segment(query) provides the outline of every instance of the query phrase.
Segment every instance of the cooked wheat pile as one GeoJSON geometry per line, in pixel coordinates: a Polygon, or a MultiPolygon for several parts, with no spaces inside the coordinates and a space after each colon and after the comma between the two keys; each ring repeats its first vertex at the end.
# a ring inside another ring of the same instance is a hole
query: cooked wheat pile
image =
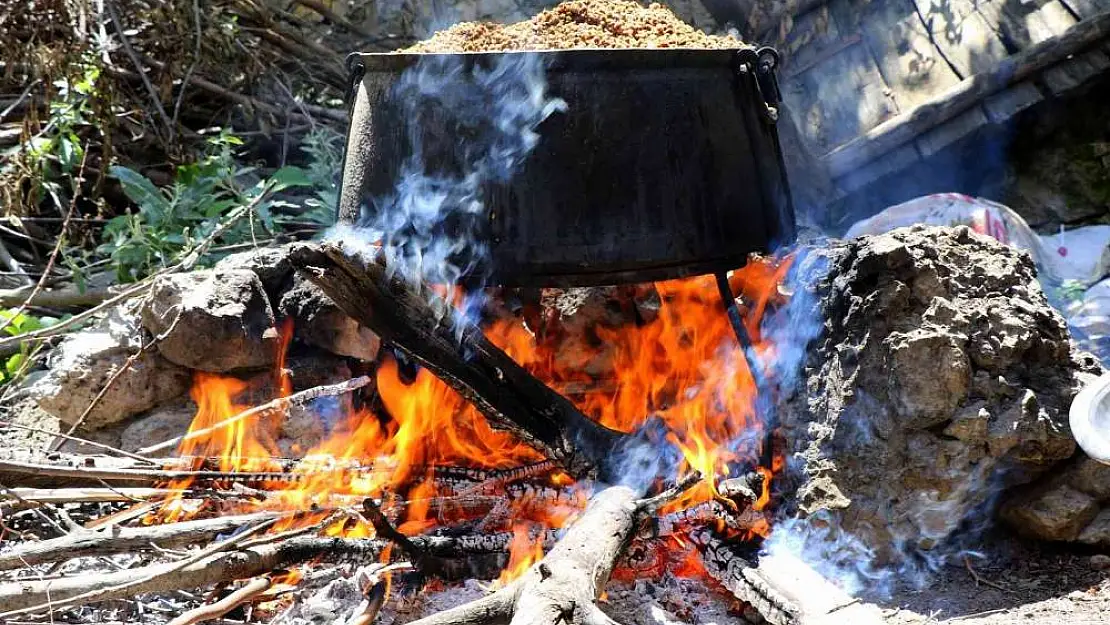
{"type": "Polygon", "coordinates": [[[743,44],[735,38],[705,34],[682,21],[668,7],[655,3],[646,7],[633,0],[569,0],[526,21],[508,25],[485,22],[460,23],[402,51],[423,53],[446,52],[480,52],[514,50],[536,50],[582,48],[738,48],[743,44]]]}

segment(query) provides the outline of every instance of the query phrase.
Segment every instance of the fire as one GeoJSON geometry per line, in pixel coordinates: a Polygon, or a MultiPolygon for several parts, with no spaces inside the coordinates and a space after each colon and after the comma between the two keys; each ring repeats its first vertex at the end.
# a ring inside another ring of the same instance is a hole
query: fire
{"type": "MultiPolygon", "coordinates": [[[[292,475],[290,483],[268,484],[266,497],[255,505],[260,509],[315,511],[276,525],[275,532],[325,522],[335,509],[353,509],[365,498],[383,499],[383,510],[395,499],[406,502],[396,526],[405,534],[418,534],[441,522],[444,508],[432,504],[450,493],[437,493],[436,467],[508,469],[543,460],[543,456],[508,433],[492,428],[483,416],[451,388],[424,369],[410,382],[403,381],[397,361],[383,356],[376,373],[378,408],[357,407],[345,396],[329,436],[293,465],[279,461],[280,410],[215,427],[249,407],[243,398],[249,385],[235,378],[198,373],[191,394],[199,407],[189,432],[213,428],[209,434],[183,441],[178,450],[181,456],[216,459],[219,470],[227,472],[284,471],[292,475]]],[[[684,458],[678,472],[698,470],[705,480],[663,511],[680,510],[714,498],[717,481],[741,468],[750,471],[764,454],[763,424],[755,411],[756,383],[734,335],[711,277],[701,277],[654,284],[661,302],[656,318],[641,325],[594,328],[593,340],[562,336],[549,340],[519,319],[502,317],[485,329],[488,337],[530,372],[573,400],[582,411],[606,426],[625,432],[635,432],[651,421],[661,424],[665,437],[684,458]],[[596,380],[592,371],[612,371],[610,379],[596,380]]],[[[542,557],[543,532],[536,538],[520,521],[523,517],[547,527],[561,527],[585,505],[585,494],[577,490],[566,506],[538,506],[516,501],[508,515],[513,534],[510,562],[499,583],[506,584],[542,557]]],[[[759,319],[780,297],[778,290],[790,261],[757,260],[731,276],[731,286],[746,302],[745,319],[757,356],[772,358],[774,347],[759,337],[759,319]]],[[[292,382],[284,362],[293,327],[287,323],[280,328],[283,341],[272,384],[279,398],[292,394],[292,382]]],[[[361,537],[374,535],[370,524],[350,518],[324,527],[326,535],[361,537]]],[[[159,511],[158,520],[179,520],[198,511],[180,500],[170,500],[159,511]]],[[[754,509],[761,510],[769,504],[771,479],[782,467],[778,456],[774,467],[764,468],[764,489],[754,509]]],[[[556,473],[547,482],[564,488],[573,482],[566,474],[556,473]]],[[[190,485],[183,481],[168,486],[183,489],[190,485]]]]}
{"type": "Polygon", "coordinates": [[[534,564],[540,561],[544,557],[542,535],[534,538],[527,524],[515,523],[513,527],[513,537],[510,543],[510,551],[508,563],[496,582],[495,587],[503,587],[521,576],[534,564]]]}

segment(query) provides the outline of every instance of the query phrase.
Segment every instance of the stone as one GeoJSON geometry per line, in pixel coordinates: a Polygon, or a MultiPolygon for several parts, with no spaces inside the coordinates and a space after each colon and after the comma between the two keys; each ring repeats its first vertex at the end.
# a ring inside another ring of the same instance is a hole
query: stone
{"type": "Polygon", "coordinates": [[[261,247],[249,251],[228,255],[216,263],[214,269],[218,271],[227,271],[248,270],[254,272],[260,279],[266,291],[274,301],[293,273],[293,267],[289,259],[291,249],[297,244],[293,243],[284,245],[261,247]]]}
{"type": "Polygon", "coordinates": [[[182,435],[187,432],[197,412],[197,406],[191,402],[179,402],[174,404],[160,407],[137,417],[127,424],[120,434],[120,447],[127,451],[136,451],[182,435]]]}
{"type": "Polygon", "coordinates": [[[1079,454],[1079,457],[1064,471],[1064,478],[1070,486],[1094,498],[1102,503],[1110,502],[1110,465],[1106,465],[1092,459],[1083,454],[1079,454]]]}
{"type": "Polygon", "coordinates": [[[128,308],[115,308],[95,326],[72,335],[61,343],[50,355],[47,362],[48,370],[29,387],[28,391],[42,409],[68,424],[76,423],[87,408],[107,385],[107,389],[81,426],[86,430],[96,430],[127,419],[180,396],[188,389],[191,382],[191,372],[168,360],[157,349],[147,349],[127,367],[127,361],[151,338],[143,332],[137,313],[128,308]],[[115,379],[109,387],[108,382],[118,373],[115,379]]]}
{"type": "Polygon", "coordinates": [[[950,420],[955,410],[967,396],[970,385],[971,366],[958,337],[947,333],[921,329],[905,333],[893,333],[886,339],[891,401],[907,421],[906,428],[923,429],[950,420]]]}
{"type": "Polygon", "coordinates": [[[1099,554],[1095,554],[1089,560],[1089,564],[1092,569],[1101,571],[1110,570],[1110,556],[1099,554]]]}
{"type": "Polygon", "coordinates": [[[1099,514],[1099,506],[1093,498],[1066,485],[1062,485],[1049,490],[1015,498],[1004,505],[1001,514],[1008,524],[1021,534],[1039,539],[1053,541],[1072,541],[1077,539],[1082,531],[1099,514]]]}
{"type": "Polygon", "coordinates": [[[208,270],[163,276],[157,279],[142,312],[143,326],[159,339],[158,350],[167,360],[188,368],[217,373],[273,366],[281,343],[272,308],[260,278],[254,272],[246,270],[208,270]]]}
{"type": "Polygon", "coordinates": [[[1077,539],[1078,542],[1090,546],[1105,549],[1110,548],[1110,507],[1099,512],[1095,518],[1082,529],[1077,539]]]}
{"type": "MultiPolygon", "coordinates": [[[[1029,255],[963,227],[918,227],[798,249],[794,264],[823,262],[825,268],[806,280],[808,287],[797,292],[789,305],[804,308],[791,317],[818,327],[817,338],[792,350],[803,354],[804,364],[795,392],[784,391],[780,417],[798,487],[796,497],[799,510],[808,515],[827,515],[845,532],[865,543],[879,561],[910,564],[909,546],[941,550],[969,527],[987,527],[993,519],[984,515],[1001,490],[1012,496],[1044,475],[1076,451],[1068,429],[1068,409],[1085,376],[1101,372],[1101,366],[1075,352],[1062,317],[1049,304],[1037,281],[1035,265],[1029,255]]],[[[1099,506],[1092,497],[1071,487],[1076,499],[1087,502],[1067,529],[1072,541],[1099,506]]]]}
{"type": "Polygon", "coordinates": [[[381,343],[379,337],[340,310],[320,289],[304,278],[295,276],[292,288],[282,294],[278,308],[283,315],[294,320],[295,335],[305,342],[335,354],[365,361],[376,361],[381,343]]]}

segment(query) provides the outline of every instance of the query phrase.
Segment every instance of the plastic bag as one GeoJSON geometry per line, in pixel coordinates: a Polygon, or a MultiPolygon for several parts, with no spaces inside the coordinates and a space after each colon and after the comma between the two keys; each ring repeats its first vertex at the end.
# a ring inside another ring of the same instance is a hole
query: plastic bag
{"type": "Polygon", "coordinates": [[[1055,235],[1040,236],[1042,248],[1052,265],[1052,272],[1058,281],[1072,281],[1087,285],[1097,282],[1110,273],[1110,226],[1096,225],[1064,230],[1055,235]]]}
{"type": "Polygon", "coordinates": [[[1110,226],[1093,226],[1066,231],[1061,234],[1041,237],[1034,232],[1020,215],[1004,205],[988,200],[955,193],[944,193],[925,196],[888,208],[874,216],[856,223],[849,230],[846,236],[850,238],[862,235],[883,233],[896,228],[917,224],[934,225],[965,225],[976,231],[1028,252],[1036,263],[1041,278],[1057,284],[1069,279],[1086,285],[1096,282],[1110,272],[1110,226]]]}

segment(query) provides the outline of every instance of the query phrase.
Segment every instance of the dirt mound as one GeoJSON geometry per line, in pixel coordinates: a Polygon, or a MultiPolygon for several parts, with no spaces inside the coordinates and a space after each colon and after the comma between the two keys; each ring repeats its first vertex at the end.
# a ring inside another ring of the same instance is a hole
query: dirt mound
{"type": "Polygon", "coordinates": [[[508,25],[485,22],[470,22],[458,24],[436,34],[429,39],[401,51],[423,53],[448,52],[474,52],[587,48],[703,48],[724,49],[741,47],[742,43],[737,39],[706,34],[685,23],[666,6],[654,3],[646,7],[632,0],[569,0],[528,20],[508,25]]]}
{"type": "Polygon", "coordinates": [[[981,512],[1005,489],[1028,482],[1076,451],[1067,426],[1067,410],[1084,381],[1101,370],[1093,357],[1074,351],[1063,319],[1049,305],[1036,280],[1034,265],[1027,255],[963,228],[915,228],[838,243],[827,251],[831,270],[817,289],[826,328],[809,353],[801,391],[789,403],[784,417],[795,463],[803,476],[798,501],[802,513],[832,510],[841,526],[880,551],[932,549],[965,522],[985,520],[981,512]]]}

